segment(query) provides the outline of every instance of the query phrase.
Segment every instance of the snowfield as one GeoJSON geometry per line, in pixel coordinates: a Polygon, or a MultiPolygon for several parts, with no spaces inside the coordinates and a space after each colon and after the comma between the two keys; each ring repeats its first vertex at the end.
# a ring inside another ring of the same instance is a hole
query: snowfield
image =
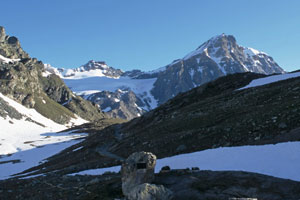
{"type": "Polygon", "coordinates": [[[256,87],[280,81],[292,78],[295,78],[300,76],[300,72],[296,72],[294,73],[289,73],[277,75],[270,76],[253,80],[246,86],[242,88],[238,89],[240,90],[247,89],[247,88],[256,87]]]}
{"type": "Polygon", "coordinates": [[[156,78],[146,79],[133,79],[129,77],[125,77],[113,78],[94,76],[96,77],[91,77],[79,79],[64,79],[64,81],[71,90],[78,95],[90,95],[97,92],[102,91],[107,91],[114,92],[119,89],[130,89],[138,96],[142,99],[148,99],[151,101],[150,105],[152,110],[157,107],[157,100],[152,96],[151,91],[156,80],[156,78]]]}
{"type": "MultiPolygon", "coordinates": [[[[273,145],[248,146],[232,147],[225,147],[184,154],[157,160],[155,172],[159,172],[162,167],[167,165],[171,167],[171,169],[182,169],[194,167],[198,167],[202,170],[216,170],[214,171],[232,170],[245,171],[259,173],[276,177],[300,181],[300,175],[299,171],[300,167],[300,142],[287,142],[285,143],[280,143],[273,145]]],[[[115,167],[97,169],[87,170],[71,174],[69,175],[98,175],[107,172],[119,172],[121,166],[113,166],[115,167]]]]}
{"type": "MultiPolygon", "coordinates": [[[[105,72],[104,70],[98,69],[86,71],[75,71],[72,69],[66,69],[66,72],[62,75],[64,75],[63,78],[68,79],[79,79],[91,77],[106,77],[105,72]]],[[[111,77],[109,78],[114,78],[112,77],[111,77]]]]}
{"type": "MultiPolygon", "coordinates": [[[[6,156],[0,157],[0,180],[12,178],[14,174],[22,172],[27,169],[36,166],[45,161],[45,159],[56,154],[65,149],[82,141],[82,139],[74,140],[70,140],[70,138],[80,138],[86,136],[86,134],[74,134],[67,132],[63,133],[55,134],[58,136],[53,136],[53,134],[49,134],[51,137],[55,137],[59,138],[63,137],[67,137],[69,141],[64,141],[64,139],[60,139],[65,142],[60,142],[52,144],[48,144],[44,146],[40,146],[39,148],[36,148],[18,152],[10,156],[6,156]]],[[[48,134],[44,134],[46,138],[48,134]]]]}
{"type": "Polygon", "coordinates": [[[38,147],[42,145],[65,141],[72,140],[74,136],[65,135],[61,135],[53,136],[45,135],[45,133],[51,133],[61,131],[66,129],[72,125],[77,125],[87,122],[79,117],[76,119],[71,119],[70,124],[63,125],[55,123],[55,122],[39,114],[36,110],[27,108],[11,99],[5,96],[0,93],[0,97],[5,101],[12,107],[16,109],[19,113],[23,115],[23,118],[19,120],[6,117],[6,119],[0,116],[0,156],[30,149],[38,147]],[[27,117],[43,125],[43,126],[33,122],[26,120],[27,117]]]}

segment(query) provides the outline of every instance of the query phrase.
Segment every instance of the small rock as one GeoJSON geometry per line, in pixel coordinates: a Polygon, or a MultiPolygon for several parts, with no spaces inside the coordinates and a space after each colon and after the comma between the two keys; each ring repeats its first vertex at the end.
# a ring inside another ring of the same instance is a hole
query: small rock
{"type": "Polygon", "coordinates": [[[277,126],[281,129],[283,129],[287,128],[287,124],[283,122],[282,122],[277,126]]]}
{"type": "Polygon", "coordinates": [[[163,166],[165,167],[162,167],[160,171],[162,172],[169,171],[172,169],[168,166],[163,166]]]}
{"type": "Polygon", "coordinates": [[[183,144],[182,144],[178,146],[175,151],[177,153],[179,153],[185,150],[186,150],[187,147],[183,144]]]}

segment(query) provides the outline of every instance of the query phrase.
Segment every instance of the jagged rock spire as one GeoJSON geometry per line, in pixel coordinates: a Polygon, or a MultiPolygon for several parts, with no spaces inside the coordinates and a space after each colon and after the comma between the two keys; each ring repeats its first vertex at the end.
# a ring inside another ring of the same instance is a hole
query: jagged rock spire
{"type": "Polygon", "coordinates": [[[4,41],[5,39],[6,35],[4,27],[0,26],[0,42],[4,41]]]}

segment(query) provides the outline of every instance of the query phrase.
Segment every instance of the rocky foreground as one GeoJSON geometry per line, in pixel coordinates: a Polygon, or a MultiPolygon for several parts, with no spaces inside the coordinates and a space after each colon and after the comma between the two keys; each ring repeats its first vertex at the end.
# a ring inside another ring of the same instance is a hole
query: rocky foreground
{"type": "MultiPolygon", "coordinates": [[[[153,183],[164,186],[172,191],[174,196],[173,200],[180,199],[210,199],[227,200],[234,197],[239,198],[245,197],[252,198],[256,198],[260,200],[275,200],[284,199],[295,200],[300,198],[300,183],[298,182],[252,173],[235,171],[208,171],[186,170],[173,170],[155,174],[155,179],[153,183]]],[[[67,199],[73,200],[80,199],[90,200],[113,199],[120,199],[124,198],[122,193],[121,174],[106,174],[99,176],[58,176],[54,174],[43,177],[39,177],[27,179],[15,179],[0,181],[0,195],[1,199],[10,200],[27,199],[31,200],[50,199],[67,199]]]]}

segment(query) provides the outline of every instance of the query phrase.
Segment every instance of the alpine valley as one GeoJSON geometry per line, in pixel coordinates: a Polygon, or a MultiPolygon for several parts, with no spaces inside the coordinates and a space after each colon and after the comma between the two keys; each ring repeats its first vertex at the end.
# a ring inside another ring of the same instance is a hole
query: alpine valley
{"type": "MultiPolygon", "coordinates": [[[[6,35],[4,28],[0,26],[0,199],[88,199],[126,199],[122,192],[122,183],[124,172],[120,173],[121,166],[129,156],[136,152],[151,152],[157,156],[156,166],[153,183],[168,189],[173,199],[300,199],[300,95],[300,72],[286,72],[267,54],[255,49],[239,46],[233,36],[223,34],[212,38],[182,58],[174,61],[170,64],[149,72],[139,70],[125,71],[111,67],[102,61],[90,61],[86,64],[74,69],[57,68],[29,56],[21,47],[20,42],[16,37],[6,35]]],[[[140,193],[146,197],[138,199],[161,199],[148,194],[158,194],[154,187],[140,193]]]]}

